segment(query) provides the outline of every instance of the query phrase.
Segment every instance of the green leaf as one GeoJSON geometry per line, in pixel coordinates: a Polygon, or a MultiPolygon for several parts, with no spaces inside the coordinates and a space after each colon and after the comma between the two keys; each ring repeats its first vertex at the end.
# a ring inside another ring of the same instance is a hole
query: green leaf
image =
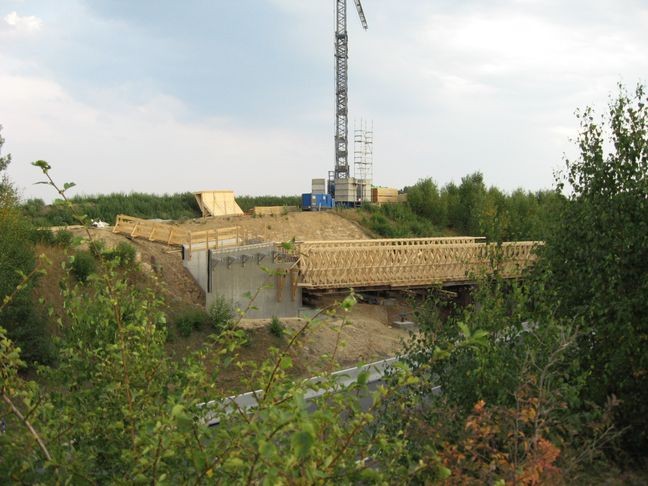
{"type": "Polygon", "coordinates": [[[436,346],[433,352],[433,358],[437,360],[442,360],[448,358],[450,355],[449,351],[443,350],[437,346],[436,346]]]}
{"type": "Polygon", "coordinates": [[[443,480],[448,479],[451,475],[451,471],[450,469],[443,466],[438,467],[438,479],[443,480]]]}
{"type": "Polygon", "coordinates": [[[285,356],[281,358],[279,365],[282,370],[286,370],[292,367],[293,363],[291,358],[289,356],[285,356]]]}
{"type": "Polygon", "coordinates": [[[298,458],[302,459],[307,456],[314,442],[314,436],[308,431],[303,430],[297,432],[292,436],[291,441],[291,445],[294,452],[298,458]]]}
{"type": "Polygon", "coordinates": [[[467,339],[470,337],[470,331],[468,327],[465,323],[461,322],[459,322],[458,325],[459,328],[464,337],[467,339]]]}
{"type": "Polygon", "coordinates": [[[360,373],[359,374],[357,378],[357,383],[360,385],[366,385],[368,381],[369,375],[369,370],[365,370],[360,373]]]}
{"type": "Polygon", "coordinates": [[[32,165],[40,168],[45,172],[49,171],[51,168],[51,167],[46,161],[42,160],[38,160],[34,162],[32,162],[32,165]]]}
{"type": "Polygon", "coordinates": [[[378,483],[381,481],[382,477],[379,471],[369,468],[367,468],[362,470],[360,474],[360,478],[364,481],[368,483],[378,483]]]}
{"type": "Polygon", "coordinates": [[[351,294],[345,298],[342,302],[341,304],[341,308],[346,311],[348,311],[357,303],[357,299],[356,299],[354,294],[351,294]]]}
{"type": "Polygon", "coordinates": [[[245,464],[244,462],[241,458],[237,457],[232,457],[227,459],[224,463],[224,467],[226,471],[231,471],[242,468],[246,465],[245,464]]]}
{"type": "Polygon", "coordinates": [[[176,404],[172,410],[172,416],[175,418],[178,429],[182,431],[186,431],[190,430],[193,424],[193,420],[191,418],[186,412],[184,406],[180,404],[176,404]]]}

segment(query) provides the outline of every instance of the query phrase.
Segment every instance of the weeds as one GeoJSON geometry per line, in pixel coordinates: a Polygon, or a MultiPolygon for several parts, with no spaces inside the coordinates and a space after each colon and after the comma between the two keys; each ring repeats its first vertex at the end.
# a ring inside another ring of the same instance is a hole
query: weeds
{"type": "Polygon", "coordinates": [[[271,322],[269,326],[269,330],[272,335],[278,338],[283,338],[285,331],[285,325],[275,316],[273,316],[271,322]]]}

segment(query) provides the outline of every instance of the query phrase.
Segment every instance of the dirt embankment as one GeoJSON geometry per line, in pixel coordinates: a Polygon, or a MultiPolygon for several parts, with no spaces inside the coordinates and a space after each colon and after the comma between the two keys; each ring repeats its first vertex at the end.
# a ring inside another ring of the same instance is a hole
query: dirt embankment
{"type": "Polygon", "coordinates": [[[371,237],[358,223],[341,217],[333,211],[325,212],[290,212],[280,216],[239,216],[208,218],[189,221],[179,224],[183,228],[197,231],[206,229],[239,226],[251,235],[269,241],[288,241],[293,238],[298,241],[309,240],[336,240],[367,239],[371,237]]]}

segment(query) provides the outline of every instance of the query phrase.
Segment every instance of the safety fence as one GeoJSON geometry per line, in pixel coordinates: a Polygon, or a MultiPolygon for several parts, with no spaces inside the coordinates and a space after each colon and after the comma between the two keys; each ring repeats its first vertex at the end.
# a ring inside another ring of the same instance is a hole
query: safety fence
{"type": "Polygon", "coordinates": [[[114,233],[126,234],[134,238],[143,238],[173,246],[186,246],[190,256],[192,251],[245,245],[248,239],[246,232],[239,226],[192,231],[170,224],[122,215],[118,215],[113,229],[114,233]]]}

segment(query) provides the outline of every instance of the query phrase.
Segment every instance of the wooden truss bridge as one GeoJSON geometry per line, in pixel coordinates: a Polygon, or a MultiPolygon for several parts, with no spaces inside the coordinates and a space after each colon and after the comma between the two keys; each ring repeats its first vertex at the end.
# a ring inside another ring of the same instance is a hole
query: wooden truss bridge
{"type": "Polygon", "coordinates": [[[506,242],[502,246],[486,244],[483,238],[460,238],[426,238],[337,241],[308,241],[298,243],[299,286],[310,289],[333,289],[352,288],[356,289],[413,287],[439,284],[448,285],[466,283],[474,280],[475,276],[495,270],[506,279],[520,276],[523,270],[536,259],[534,250],[541,242],[506,242]]]}

